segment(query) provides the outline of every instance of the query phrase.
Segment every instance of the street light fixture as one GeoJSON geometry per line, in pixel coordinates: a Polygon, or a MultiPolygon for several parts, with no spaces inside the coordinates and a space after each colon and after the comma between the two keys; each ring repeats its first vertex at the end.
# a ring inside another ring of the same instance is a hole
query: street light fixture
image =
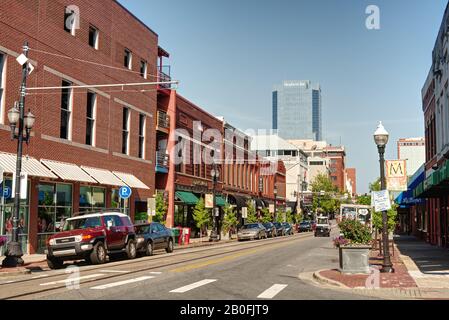
{"type": "Polygon", "coordinates": [[[219,241],[219,231],[218,233],[219,224],[218,219],[219,221],[219,213],[217,212],[216,203],[216,185],[218,181],[219,175],[220,174],[215,162],[213,164],[213,168],[210,173],[213,180],[213,206],[212,210],[213,222],[213,227],[210,238],[210,241],[219,241]]]}
{"type": "MultiPolygon", "coordinates": [[[[374,140],[378,148],[379,158],[380,164],[381,186],[381,190],[386,190],[385,167],[385,158],[384,158],[386,146],[388,142],[389,138],[389,134],[384,127],[380,121],[377,129],[374,134],[374,140]]],[[[382,237],[384,250],[384,257],[381,272],[386,273],[390,273],[394,272],[392,265],[389,251],[388,226],[388,221],[387,211],[382,211],[382,237]]]]}

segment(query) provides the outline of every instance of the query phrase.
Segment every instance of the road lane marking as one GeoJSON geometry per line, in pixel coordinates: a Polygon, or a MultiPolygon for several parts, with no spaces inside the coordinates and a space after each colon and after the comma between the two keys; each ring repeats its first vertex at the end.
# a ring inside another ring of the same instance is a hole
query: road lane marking
{"type": "Polygon", "coordinates": [[[280,284],[276,284],[266,290],[257,297],[257,298],[266,299],[271,299],[274,297],[287,287],[289,285],[280,284]]]}
{"type": "Polygon", "coordinates": [[[122,286],[127,284],[139,282],[147,280],[154,278],[153,276],[143,276],[141,277],[132,279],[116,282],[98,286],[93,287],[89,288],[95,290],[100,290],[104,289],[111,288],[119,286],[122,286]]]}
{"type": "Polygon", "coordinates": [[[128,273],[131,271],[119,270],[100,270],[100,272],[107,273],[128,273]]]}
{"type": "Polygon", "coordinates": [[[172,293],[183,293],[208,284],[213,282],[218,281],[215,279],[207,279],[185,286],[181,287],[177,289],[170,291],[172,293]]]}
{"type": "Polygon", "coordinates": [[[161,272],[150,272],[150,274],[152,274],[159,275],[163,273],[161,272]]]}
{"type": "Polygon", "coordinates": [[[43,274],[45,275],[40,275],[32,277],[32,279],[36,279],[50,276],[47,274],[43,274]]]}
{"type": "Polygon", "coordinates": [[[94,275],[80,276],[82,277],[72,278],[66,279],[58,281],[43,283],[39,285],[41,286],[45,286],[58,284],[63,283],[71,283],[86,279],[90,279],[102,276],[104,276],[104,274],[92,274],[94,275]]]}

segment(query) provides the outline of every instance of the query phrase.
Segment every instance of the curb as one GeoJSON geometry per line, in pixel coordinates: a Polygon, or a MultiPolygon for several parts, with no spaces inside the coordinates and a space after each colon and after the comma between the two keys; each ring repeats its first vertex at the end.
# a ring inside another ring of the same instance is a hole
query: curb
{"type": "Polygon", "coordinates": [[[31,270],[27,269],[23,270],[16,270],[9,272],[0,272],[0,278],[4,278],[17,276],[31,274],[31,270]]]}
{"type": "Polygon", "coordinates": [[[329,279],[319,274],[321,273],[319,272],[326,271],[324,268],[323,270],[319,270],[313,273],[313,278],[319,282],[323,284],[329,285],[345,289],[352,289],[337,281],[329,279]]]}

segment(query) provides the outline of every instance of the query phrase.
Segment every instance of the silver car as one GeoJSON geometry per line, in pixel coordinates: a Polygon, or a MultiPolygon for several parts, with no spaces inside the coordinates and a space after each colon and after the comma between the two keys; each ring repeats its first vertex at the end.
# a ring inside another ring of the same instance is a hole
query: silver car
{"type": "Polygon", "coordinates": [[[253,224],[248,224],[243,226],[238,233],[238,241],[247,240],[252,240],[257,239],[259,240],[263,238],[267,239],[267,233],[265,227],[260,223],[251,223],[253,224]]]}

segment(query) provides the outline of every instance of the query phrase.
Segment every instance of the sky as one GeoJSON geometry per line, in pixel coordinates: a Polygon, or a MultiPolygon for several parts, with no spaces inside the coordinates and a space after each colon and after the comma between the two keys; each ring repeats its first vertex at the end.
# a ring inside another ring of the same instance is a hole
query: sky
{"type": "Polygon", "coordinates": [[[396,141],[400,138],[425,136],[421,92],[431,65],[432,50],[448,0],[187,0],[156,1],[152,0],[118,0],[159,35],[159,45],[169,52],[172,77],[180,82],[179,93],[212,114],[223,117],[239,129],[271,129],[273,86],[285,80],[309,80],[320,83],[322,91],[323,139],[334,145],[343,144],[347,150],[347,167],[357,168],[357,193],[368,193],[368,185],[379,176],[378,154],[372,136],[380,120],[391,135],[386,154],[387,159],[397,159],[396,141]],[[366,29],[366,8],[370,5],[377,5],[380,11],[380,30],[366,29]]]}

